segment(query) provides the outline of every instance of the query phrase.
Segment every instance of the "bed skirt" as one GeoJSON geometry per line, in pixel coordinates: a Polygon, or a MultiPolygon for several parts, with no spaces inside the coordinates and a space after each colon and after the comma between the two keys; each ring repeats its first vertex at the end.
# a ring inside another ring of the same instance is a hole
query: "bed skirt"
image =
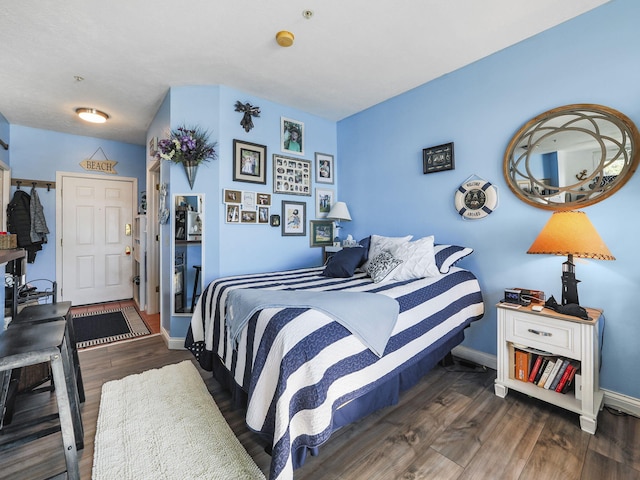
{"type": "MultiPolygon", "coordinates": [[[[421,379],[426,374],[456,346],[464,340],[464,328],[450,333],[433,344],[426,355],[410,364],[387,380],[374,390],[370,391],[340,407],[333,413],[333,433],[340,428],[355,422],[380,409],[397,404],[401,393],[417,384],[421,379]]],[[[231,393],[231,404],[234,409],[246,409],[248,401],[248,394],[235,383],[232,376],[218,357],[214,355],[212,369],[214,378],[231,393]]],[[[302,446],[292,453],[293,469],[300,468],[304,463],[308,454],[315,456],[319,454],[319,448],[313,448],[302,446]]],[[[255,432],[268,442],[268,451],[270,451],[272,439],[259,432],[255,432]]]]}

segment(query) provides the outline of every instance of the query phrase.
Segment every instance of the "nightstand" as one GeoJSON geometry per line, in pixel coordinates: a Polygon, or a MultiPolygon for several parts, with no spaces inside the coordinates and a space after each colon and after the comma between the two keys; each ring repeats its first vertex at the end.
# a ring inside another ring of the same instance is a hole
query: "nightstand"
{"type": "Polygon", "coordinates": [[[323,247],[323,265],[327,265],[326,264],[329,258],[339,251],[341,251],[343,247],[337,246],[327,246],[323,247]]]}
{"type": "Polygon", "coordinates": [[[603,393],[599,386],[600,337],[604,321],[601,310],[587,308],[588,320],[561,314],[545,307],[541,312],[532,311],[530,306],[523,306],[517,309],[509,308],[503,304],[497,304],[498,327],[497,364],[497,378],[495,382],[495,394],[504,399],[510,388],[530,396],[579,414],[581,429],[591,434],[595,434],[598,414],[603,404],[603,393]],[[537,385],[528,381],[528,374],[524,381],[516,379],[516,365],[515,350],[534,352],[541,351],[547,353],[545,357],[567,359],[580,366],[574,380],[575,390],[561,393],[537,385]]]}

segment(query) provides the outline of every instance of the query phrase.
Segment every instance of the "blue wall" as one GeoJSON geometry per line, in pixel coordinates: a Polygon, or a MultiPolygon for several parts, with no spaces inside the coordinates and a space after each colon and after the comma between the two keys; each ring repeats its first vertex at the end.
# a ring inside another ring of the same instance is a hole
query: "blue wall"
{"type": "MultiPolygon", "coordinates": [[[[372,233],[395,236],[411,234],[417,237],[435,233],[436,242],[469,245],[476,251],[462,264],[478,274],[485,296],[486,316],[468,331],[465,346],[495,355],[496,351],[496,306],[505,287],[539,288],[559,299],[562,257],[531,255],[525,253],[552,213],[523,203],[509,191],[502,173],[503,154],[513,134],[528,120],[550,108],[573,103],[597,103],[619,110],[640,125],[640,37],[637,33],[640,3],[633,0],[616,0],[530,39],[339,122],[338,127],[339,174],[342,199],[348,203],[353,219],[346,230],[358,239],[372,233]],[[491,215],[481,220],[465,221],[455,211],[453,203],[455,189],[473,173],[495,184],[499,191],[499,208],[491,215]],[[455,170],[425,175],[421,171],[422,148],[455,141],[455,170]]],[[[640,175],[636,175],[614,196],[585,210],[617,261],[577,261],[581,304],[605,309],[606,324],[600,384],[605,388],[640,399],[640,379],[640,354],[637,348],[640,326],[635,300],[640,284],[640,263],[636,246],[640,233],[640,223],[634,218],[640,191],[640,175]]]]}
{"type": "MultiPolygon", "coordinates": [[[[280,148],[280,117],[286,117],[304,123],[304,154],[301,158],[314,162],[314,151],[336,155],[336,123],[305,112],[248,95],[228,87],[221,87],[221,141],[220,188],[247,190],[272,194],[271,214],[281,214],[281,200],[305,202],[307,218],[307,237],[281,236],[281,229],[263,225],[236,225],[224,223],[224,205],[216,212],[220,219],[220,252],[234,252],[234,255],[220,255],[219,273],[223,275],[261,271],[270,271],[322,264],[321,248],[309,248],[308,221],[315,218],[315,181],[313,185],[311,196],[273,194],[273,153],[293,157],[297,156],[282,152],[280,148]],[[233,181],[233,138],[267,146],[267,185],[233,181]],[[234,105],[237,100],[261,107],[261,117],[253,119],[255,127],[248,133],[239,125],[243,114],[234,112],[234,105]]],[[[322,184],[321,188],[337,190],[335,185],[322,184]]],[[[222,189],[217,198],[222,199],[222,189]]]]}
{"type": "MultiPolygon", "coordinates": [[[[109,159],[117,161],[115,168],[118,176],[138,178],[138,190],[145,190],[145,148],[141,146],[83,136],[72,135],[16,125],[10,125],[11,177],[56,182],[56,172],[78,172],[95,175],[101,175],[97,172],[86,171],[80,166],[80,162],[91,157],[100,147],[109,159]]],[[[39,188],[38,195],[42,203],[49,231],[48,242],[37,254],[35,263],[27,265],[27,281],[41,278],[56,279],[55,250],[56,220],[56,191],[39,188]]],[[[94,158],[103,160],[102,152],[98,152],[94,158]]],[[[21,189],[29,191],[32,186],[24,185],[21,189]]],[[[16,192],[14,186],[10,193],[16,192]]],[[[103,174],[110,177],[115,175],[103,174]]]]}
{"type": "MultiPolygon", "coordinates": [[[[252,272],[265,272],[321,264],[322,260],[321,248],[309,248],[309,236],[299,237],[282,237],[281,229],[262,224],[226,224],[223,189],[231,189],[265,193],[270,193],[272,197],[271,214],[281,214],[281,200],[306,202],[307,222],[315,217],[315,181],[311,196],[273,194],[273,153],[284,154],[280,149],[280,117],[288,117],[304,123],[304,154],[301,158],[314,161],[314,151],[336,155],[336,123],[296,109],[262,99],[225,86],[172,87],[151,125],[148,136],[166,137],[169,128],[174,129],[182,124],[199,126],[211,132],[211,140],[217,142],[218,159],[200,166],[194,186],[191,190],[182,167],[165,161],[161,165],[161,178],[169,184],[169,206],[173,194],[201,194],[205,195],[204,246],[203,277],[206,284],[219,276],[252,272]],[[233,181],[233,139],[241,140],[267,146],[267,184],[261,184],[233,181]],[[261,107],[261,116],[253,119],[255,127],[246,133],[240,123],[243,114],[235,111],[235,102],[239,101],[261,107]]],[[[171,225],[167,224],[161,228],[161,284],[162,288],[161,309],[162,325],[173,338],[185,337],[191,317],[171,315],[172,244],[171,225]]],[[[322,188],[331,188],[337,192],[336,185],[322,184],[322,188]]]]}

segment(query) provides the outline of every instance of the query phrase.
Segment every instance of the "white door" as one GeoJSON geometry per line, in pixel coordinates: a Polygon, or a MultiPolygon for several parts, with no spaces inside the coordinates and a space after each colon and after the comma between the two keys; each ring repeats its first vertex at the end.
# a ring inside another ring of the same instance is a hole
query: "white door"
{"type": "Polygon", "coordinates": [[[133,206],[135,179],[108,179],[83,176],[63,175],[62,180],[62,213],[60,245],[61,249],[62,283],[60,287],[62,299],[80,305],[127,299],[133,298],[132,236],[133,206]]]}

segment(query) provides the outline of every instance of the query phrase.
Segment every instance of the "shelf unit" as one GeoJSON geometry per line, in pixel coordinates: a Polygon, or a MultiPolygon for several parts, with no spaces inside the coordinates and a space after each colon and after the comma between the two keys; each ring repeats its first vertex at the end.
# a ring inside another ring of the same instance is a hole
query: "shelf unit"
{"type": "Polygon", "coordinates": [[[604,321],[601,310],[588,308],[588,320],[561,314],[547,308],[540,312],[533,312],[530,306],[515,309],[499,304],[497,308],[498,320],[497,376],[494,387],[496,395],[504,399],[510,388],[530,396],[579,414],[581,429],[594,435],[597,428],[597,416],[603,404],[603,393],[599,386],[600,337],[604,321]],[[523,346],[547,352],[553,355],[569,358],[580,362],[580,385],[576,385],[578,394],[570,391],[564,394],[542,388],[532,383],[516,379],[513,374],[513,358],[512,354],[514,345],[523,346]]]}

